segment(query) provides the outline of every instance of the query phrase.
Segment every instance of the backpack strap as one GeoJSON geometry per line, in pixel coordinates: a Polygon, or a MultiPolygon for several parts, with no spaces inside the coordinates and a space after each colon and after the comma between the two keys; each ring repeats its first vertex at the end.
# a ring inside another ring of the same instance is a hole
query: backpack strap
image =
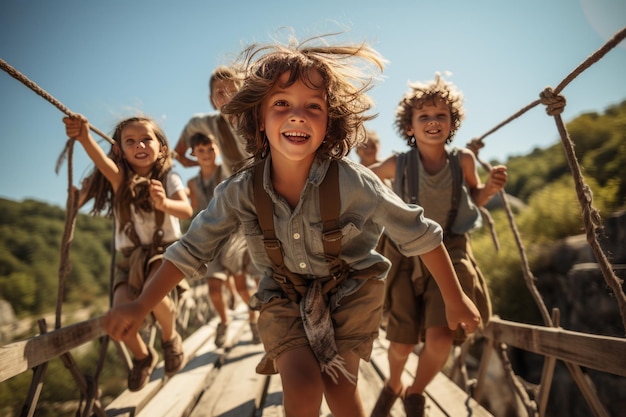
{"type": "MultiPolygon", "coordinates": [[[[151,250],[154,254],[165,252],[165,248],[162,243],[164,232],[162,227],[164,220],[164,212],[154,208],[155,218],[155,230],[153,234],[151,250]]],[[[123,232],[133,243],[137,247],[142,245],[133,222],[129,219],[124,223],[123,232]]]]}
{"type": "Polygon", "coordinates": [[[419,187],[417,163],[417,159],[419,156],[417,148],[412,148],[410,151],[398,154],[396,158],[396,169],[393,187],[397,195],[403,196],[405,182],[408,183],[408,203],[414,204],[418,204],[418,195],[419,187]],[[408,166],[408,171],[406,174],[405,172],[408,166]]]}
{"type": "Polygon", "coordinates": [[[162,241],[164,236],[164,232],[162,227],[164,219],[164,212],[160,210],[155,209],[155,218],[156,228],[153,237],[152,248],[155,253],[162,253],[165,251],[165,247],[163,246],[162,241]]]}
{"type": "MultiPolygon", "coordinates": [[[[396,166],[396,176],[394,184],[399,184],[400,189],[395,192],[402,196],[403,181],[405,177],[408,184],[408,203],[415,204],[419,204],[418,198],[419,188],[419,176],[418,161],[419,155],[417,147],[410,150],[411,151],[398,155],[396,166]],[[408,170],[405,176],[405,165],[408,170]]],[[[453,148],[447,155],[452,177],[452,182],[451,205],[444,230],[446,234],[450,232],[457,215],[462,195],[463,174],[461,164],[461,153],[458,148],[453,148]]]]}
{"type": "Polygon", "coordinates": [[[452,179],[451,208],[449,209],[445,233],[451,233],[452,227],[456,219],[458,212],[462,195],[463,174],[461,164],[461,153],[458,148],[453,148],[448,154],[448,158],[451,171],[452,179]]]}

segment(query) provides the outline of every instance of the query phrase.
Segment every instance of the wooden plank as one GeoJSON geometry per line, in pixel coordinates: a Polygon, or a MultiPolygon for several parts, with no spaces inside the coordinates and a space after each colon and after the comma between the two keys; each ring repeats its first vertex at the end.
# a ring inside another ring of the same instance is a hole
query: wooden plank
{"type": "Polygon", "coordinates": [[[181,417],[187,415],[193,408],[196,402],[203,392],[211,373],[222,357],[222,350],[217,350],[213,341],[209,341],[196,351],[193,358],[188,361],[183,369],[168,379],[167,383],[159,390],[145,407],[138,413],[136,417],[151,417],[155,416],[166,417],[181,417]]]}
{"type": "MultiPolygon", "coordinates": [[[[155,396],[165,382],[164,369],[163,370],[164,362],[160,361],[151,376],[148,384],[141,390],[137,392],[132,392],[126,389],[108,405],[106,409],[106,413],[108,417],[129,417],[134,416],[147,405],[150,400],[155,396]]],[[[203,326],[183,341],[183,348],[187,357],[187,361],[192,360],[196,351],[210,338],[214,335],[217,324],[217,320],[213,320],[206,325],[203,326]]]]}
{"type": "MultiPolygon", "coordinates": [[[[259,402],[258,398],[266,383],[266,377],[256,373],[255,369],[263,354],[263,345],[251,343],[251,334],[247,320],[239,320],[239,327],[241,331],[242,342],[234,345],[227,355],[224,364],[220,367],[219,372],[209,388],[203,395],[189,417],[221,416],[226,414],[230,417],[253,417],[259,402]]],[[[236,330],[232,322],[227,331],[236,330]]]]}
{"type": "Polygon", "coordinates": [[[0,347],[0,382],[1,382],[53,359],[79,346],[105,335],[103,324],[103,315],[86,321],[64,327],[26,340],[13,343],[0,347]]]}
{"type": "MultiPolygon", "coordinates": [[[[484,408],[444,374],[440,372],[426,388],[425,392],[426,402],[426,407],[429,411],[429,416],[435,417],[442,416],[457,416],[470,415],[474,417],[493,417],[491,413],[484,408]]],[[[389,341],[385,339],[385,333],[381,329],[381,333],[375,344],[372,357],[376,368],[387,378],[389,374],[389,368],[387,356],[387,349],[389,345],[389,341]]],[[[419,359],[418,354],[411,354],[408,359],[402,377],[402,381],[405,386],[412,384],[419,359]]],[[[400,401],[397,401],[392,410],[391,415],[404,416],[404,411],[400,401]]]]}
{"type": "Polygon", "coordinates": [[[281,376],[276,374],[269,377],[265,387],[265,396],[260,408],[261,412],[260,417],[284,417],[283,396],[281,376]]]}
{"type": "Polygon", "coordinates": [[[383,380],[371,362],[361,361],[359,373],[358,388],[359,386],[359,393],[362,400],[366,415],[370,415],[371,411],[372,411],[384,384],[383,380]]]}
{"type": "Polygon", "coordinates": [[[568,331],[561,328],[552,328],[507,321],[494,316],[484,330],[485,337],[531,352],[546,356],[552,356],[560,360],[616,375],[626,376],[626,339],[568,331]]]}
{"type": "MultiPolygon", "coordinates": [[[[387,355],[387,347],[389,342],[384,339],[384,331],[375,342],[372,350],[371,361],[372,366],[376,369],[376,371],[381,377],[381,389],[384,382],[389,376],[389,365],[387,355]]],[[[394,404],[390,412],[390,417],[405,417],[404,409],[401,401],[397,400],[394,404]]],[[[403,375],[402,380],[405,385],[411,383],[408,376],[403,375]]],[[[380,390],[373,401],[377,400],[380,390]]],[[[407,366],[409,366],[409,362],[407,362],[407,366]]]]}

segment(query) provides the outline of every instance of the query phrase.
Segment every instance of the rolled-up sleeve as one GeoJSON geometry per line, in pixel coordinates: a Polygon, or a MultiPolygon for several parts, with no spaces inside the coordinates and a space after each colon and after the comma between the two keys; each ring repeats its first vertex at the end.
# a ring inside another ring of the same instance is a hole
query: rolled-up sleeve
{"type": "Polygon", "coordinates": [[[420,206],[406,203],[390,189],[382,184],[377,185],[379,195],[376,218],[385,228],[385,234],[395,243],[402,254],[409,257],[429,252],[441,244],[443,240],[443,229],[438,223],[431,219],[424,217],[424,209],[420,206]]]}
{"type": "Polygon", "coordinates": [[[240,225],[236,212],[229,202],[232,199],[226,198],[224,182],[216,188],[214,197],[206,209],[202,211],[195,217],[186,233],[176,242],[168,247],[164,255],[165,259],[171,262],[189,278],[196,278],[205,274],[206,263],[211,261],[217,256],[232,234],[236,232],[240,225]]]}

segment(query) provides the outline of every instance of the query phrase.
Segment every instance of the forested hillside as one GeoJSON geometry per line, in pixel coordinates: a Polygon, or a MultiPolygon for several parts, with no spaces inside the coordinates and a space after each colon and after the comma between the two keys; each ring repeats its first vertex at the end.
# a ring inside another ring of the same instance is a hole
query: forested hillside
{"type": "MultiPolygon", "coordinates": [[[[16,315],[20,316],[44,313],[55,309],[58,288],[58,275],[61,241],[65,226],[65,209],[32,200],[16,202],[0,198],[0,290],[1,298],[7,300],[12,306],[16,315]]],[[[110,244],[112,235],[112,222],[108,219],[80,214],[77,219],[74,241],[71,248],[71,269],[67,281],[64,303],[86,306],[96,299],[108,295],[109,281],[108,273],[111,260],[110,244]]]]}

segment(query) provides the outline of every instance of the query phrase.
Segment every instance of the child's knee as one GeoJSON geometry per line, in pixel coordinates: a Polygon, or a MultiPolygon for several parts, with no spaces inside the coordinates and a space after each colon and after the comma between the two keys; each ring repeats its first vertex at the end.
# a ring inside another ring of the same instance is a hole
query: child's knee
{"type": "Polygon", "coordinates": [[[391,342],[388,351],[388,355],[391,356],[402,357],[406,357],[412,353],[416,345],[395,342],[391,342]]]}
{"type": "Polygon", "coordinates": [[[447,352],[452,346],[454,337],[453,333],[449,328],[445,327],[439,327],[427,329],[425,341],[429,349],[433,349],[438,351],[447,352]]]}

